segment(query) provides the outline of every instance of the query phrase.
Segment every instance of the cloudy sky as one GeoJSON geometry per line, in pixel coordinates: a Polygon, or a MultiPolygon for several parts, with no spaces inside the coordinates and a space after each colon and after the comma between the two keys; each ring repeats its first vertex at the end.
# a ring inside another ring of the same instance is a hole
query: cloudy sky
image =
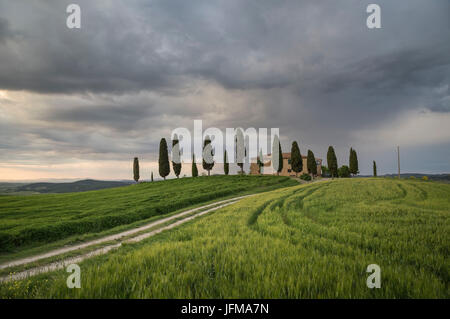
{"type": "Polygon", "coordinates": [[[377,160],[379,173],[391,173],[396,171],[396,146],[400,144],[403,172],[450,173],[450,1],[446,0],[322,0],[188,0],[59,1],[0,0],[0,180],[65,179],[78,178],[131,179],[132,158],[139,156],[143,179],[149,179],[151,169],[155,171],[160,137],[169,137],[175,127],[193,128],[194,119],[202,119],[204,127],[279,128],[283,149],[288,151],[293,140],[298,140],[302,154],[311,148],[318,157],[325,158],[329,144],[335,147],[340,164],[347,164],[349,147],[357,148],[361,174],[371,174],[372,160],[377,160]],[[366,6],[374,2],[381,6],[382,29],[367,29],[366,6]],[[81,29],[68,29],[66,8],[72,2],[81,6],[81,29]]]}

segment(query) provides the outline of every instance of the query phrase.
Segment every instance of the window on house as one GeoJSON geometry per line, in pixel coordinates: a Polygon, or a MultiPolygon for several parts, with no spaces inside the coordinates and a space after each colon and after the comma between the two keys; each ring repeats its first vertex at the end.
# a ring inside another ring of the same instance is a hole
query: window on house
{"type": "Polygon", "coordinates": [[[291,159],[288,159],[288,164],[291,164],[291,159]]]}

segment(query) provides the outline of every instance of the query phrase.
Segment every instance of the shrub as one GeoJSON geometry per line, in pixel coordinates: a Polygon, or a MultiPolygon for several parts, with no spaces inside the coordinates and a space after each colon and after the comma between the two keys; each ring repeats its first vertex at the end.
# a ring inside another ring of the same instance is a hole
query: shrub
{"type": "Polygon", "coordinates": [[[412,179],[416,179],[416,177],[415,176],[411,176],[408,178],[412,179]]]}
{"type": "Polygon", "coordinates": [[[331,177],[330,171],[327,166],[323,165],[322,166],[321,168],[322,172],[322,176],[325,177],[331,177]]]}
{"type": "Polygon", "coordinates": [[[301,175],[300,178],[301,179],[306,181],[310,181],[311,180],[311,176],[307,174],[306,175],[305,173],[301,175]]]}
{"type": "Polygon", "coordinates": [[[422,180],[427,181],[429,180],[428,176],[424,176],[423,175],[422,180]]]}
{"type": "Polygon", "coordinates": [[[345,165],[341,166],[338,170],[338,176],[342,178],[345,178],[350,177],[350,170],[348,166],[345,165]]]}

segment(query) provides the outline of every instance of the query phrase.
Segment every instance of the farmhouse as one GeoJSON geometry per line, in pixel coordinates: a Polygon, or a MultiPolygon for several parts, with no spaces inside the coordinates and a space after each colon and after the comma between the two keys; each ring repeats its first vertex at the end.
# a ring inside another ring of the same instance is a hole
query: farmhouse
{"type": "MultiPolygon", "coordinates": [[[[291,153],[283,153],[283,168],[279,175],[282,176],[296,176],[296,174],[291,168],[291,153]]],[[[262,161],[265,165],[261,167],[261,174],[268,175],[276,175],[276,171],[272,168],[272,158],[271,154],[264,156],[262,161]]],[[[255,160],[253,164],[253,160],[250,166],[250,175],[260,175],[259,169],[258,165],[255,160]]],[[[302,155],[303,167],[302,171],[298,173],[298,177],[303,174],[308,174],[307,167],[307,157],[302,155]]],[[[317,175],[321,177],[322,171],[322,159],[316,158],[317,168],[317,175]]]]}

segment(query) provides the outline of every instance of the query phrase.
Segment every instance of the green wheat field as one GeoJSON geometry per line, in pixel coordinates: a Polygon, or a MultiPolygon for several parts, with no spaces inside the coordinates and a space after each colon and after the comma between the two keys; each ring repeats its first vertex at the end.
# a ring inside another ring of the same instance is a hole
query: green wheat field
{"type": "MultiPolygon", "coordinates": [[[[259,180],[248,177],[239,177],[240,184],[233,183],[240,192],[260,185],[259,181],[264,181],[267,187],[282,187],[250,197],[135,244],[127,244],[116,251],[81,262],[81,289],[68,289],[66,285],[67,273],[62,270],[0,285],[0,297],[5,298],[449,298],[450,238],[450,185],[432,182],[383,178],[361,178],[339,179],[292,186],[288,180],[274,177],[259,180]],[[368,264],[378,264],[381,269],[381,288],[369,289],[365,282],[369,275],[366,271],[368,264]]],[[[202,191],[214,193],[214,188],[201,183],[221,183],[237,177],[219,177],[179,180],[69,195],[39,195],[20,200],[15,197],[13,201],[0,197],[2,250],[15,249],[36,239],[44,243],[51,229],[57,233],[50,238],[62,238],[74,232],[82,233],[107,228],[104,224],[90,224],[86,230],[78,217],[85,216],[94,219],[111,217],[136,219],[138,214],[150,214],[153,192],[158,193],[157,186],[172,188],[170,197],[175,201],[172,208],[161,209],[161,213],[209,199],[232,194],[239,191],[226,191],[197,200],[202,191]],[[78,228],[66,230],[65,225],[75,221],[78,228]],[[78,204],[62,202],[61,198],[76,200],[78,204]],[[40,229],[42,234],[25,231],[30,229],[40,229]],[[107,203],[117,208],[112,211],[106,209],[107,203]],[[109,191],[115,195],[105,200],[109,191]],[[16,224],[15,214],[21,215],[16,224]],[[90,207],[97,202],[100,207],[90,207]]]]}
{"type": "Polygon", "coordinates": [[[67,238],[71,236],[91,234],[139,221],[163,216],[173,211],[209,201],[247,193],[265,191],[276,188],[299,184],[288,177],[256,176],[210,176],[212,177],[185,178],[152,183],[148,182],[125,187],[120,187],[96,191],[61,194],[51,194],[27,196],[0,196],[0,259],[3,255],[13,252],[19,252],[25,249],[67,238]]]}

